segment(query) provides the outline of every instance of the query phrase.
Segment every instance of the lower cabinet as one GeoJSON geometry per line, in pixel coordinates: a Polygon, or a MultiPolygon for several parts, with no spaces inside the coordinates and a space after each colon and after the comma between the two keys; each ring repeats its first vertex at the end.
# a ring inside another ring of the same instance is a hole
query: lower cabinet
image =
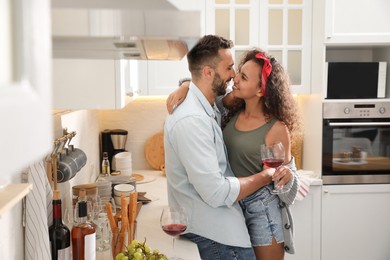
{"type": "Polygon", "coordinates": [[[377,260],[386,260],[390,259],[390,225],[387,224],[390,219],[390,184],[373,185],[329,185],[323,186],[322,203],[322,215],[321,260],[343,260],[347,259],[360,260],[374,259],[377,260]]]}
{"type": "Polygon", "coordinates": [[[310,193],[301,201],[297,201],[291,206],[294,222],[294,232],[295,254],[285,254],[285,260],[320,260],[320,240],[321,232],[320,234],[321,218],[321,190],[322,186],[318,185],[319,186],[310,186],[310,193]]]}

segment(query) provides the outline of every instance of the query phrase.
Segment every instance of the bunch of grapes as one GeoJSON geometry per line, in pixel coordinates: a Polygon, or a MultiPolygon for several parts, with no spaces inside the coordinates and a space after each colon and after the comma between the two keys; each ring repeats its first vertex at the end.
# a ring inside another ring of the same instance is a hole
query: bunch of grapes
{"type": "Polygon", "coordinates": [[[146,244],[146,238],[144,242],[140,242],[137,240],[133,240],[128,246],[125,251],[120,253],[116,255],[116,260],[168,260],[167,256],[161,253],[156,249],[152,251],[150,247],[146,244]]]}

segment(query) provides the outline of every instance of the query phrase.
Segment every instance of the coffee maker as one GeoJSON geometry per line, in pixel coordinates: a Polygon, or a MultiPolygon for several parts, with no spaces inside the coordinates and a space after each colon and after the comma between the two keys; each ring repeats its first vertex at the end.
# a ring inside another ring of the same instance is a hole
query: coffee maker
{"type": "Polygon", "coordinates": [[[101,161],[102,159],[103,152],[107,152],[111,170],[112,172],[112,160],[115,154],[126,151],[125,148],[128,132],[127,130],[119,129],[105,129],[101,134],[101,161]]]}

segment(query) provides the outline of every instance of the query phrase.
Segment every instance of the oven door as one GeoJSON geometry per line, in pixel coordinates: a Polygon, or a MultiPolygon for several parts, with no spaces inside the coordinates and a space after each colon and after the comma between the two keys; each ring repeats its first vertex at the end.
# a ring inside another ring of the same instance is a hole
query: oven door
{"type": "Polygon", "coordinates": [[[390,120],[388,119],[323,119],[323,126],[322,163],[322,176],[324,184],[360,184],[383,183],[390,183],[390,120]]]}

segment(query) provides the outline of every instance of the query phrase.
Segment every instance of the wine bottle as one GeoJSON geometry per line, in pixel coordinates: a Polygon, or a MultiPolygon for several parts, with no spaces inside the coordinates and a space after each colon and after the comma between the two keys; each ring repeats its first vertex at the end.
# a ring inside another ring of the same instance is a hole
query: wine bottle
{"type": "Polygon", "coordinates": [[[70,248],[70,231],[68,227],[63,224],[62,217],[62,211],[60,195],[58,190],[54,190],[52,205],[53,203],[53,224],[49,228],[49,235],[51,246],[51,255],[53,260],[70,260],[71,255],[70,248]]]}
{"type": "Polygon", "coordinates": [[[81,189],[79,193],[79,198],[77,203],[75,207],[76,212],[75,217],[76,222],[72,229],[72,246],[73,260],[96,260],[96,231],[94,226],[89,222],[87,218],[88,212],[86,194],[86,189],[81,189]]]}

